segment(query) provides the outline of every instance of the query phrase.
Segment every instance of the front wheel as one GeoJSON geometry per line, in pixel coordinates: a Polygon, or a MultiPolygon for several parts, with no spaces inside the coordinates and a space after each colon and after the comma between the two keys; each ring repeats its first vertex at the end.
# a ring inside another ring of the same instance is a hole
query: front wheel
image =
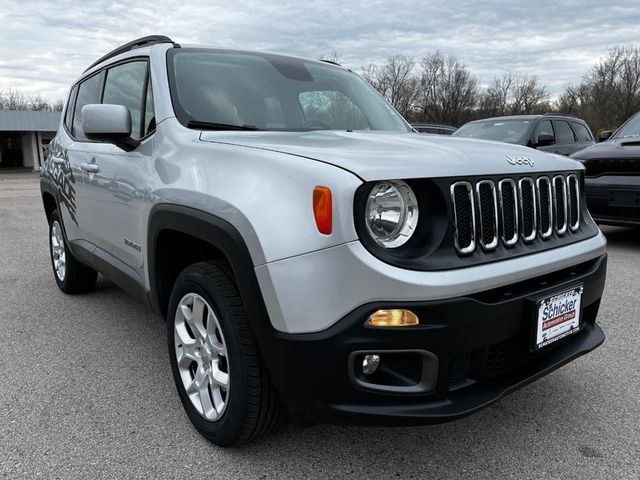
{"type": "Polygon", "coordinates": [[[228,265],[223,262],[202,262],[189,267],[182,272],[176,281],[172,291],[167,318],[168,347],[172,370],[177,389],[188,417],[199,432],[208,439],[219,446],[233,446],[250,441],[275,428],[282,416],[282,406],[262,364],[241,298],[228,265]]]}
{"type": "Polygon", "coordinates": [[[60,218],[56,209],[51,214],[49,221],[49,235],[50,253],[54,276],[58,287],[64,292],[70,294],[84,293],[92,290],[95,286],[97,278],[97,272],[89,267],[79,262],[70,251],[66,242],[60,218]]]}

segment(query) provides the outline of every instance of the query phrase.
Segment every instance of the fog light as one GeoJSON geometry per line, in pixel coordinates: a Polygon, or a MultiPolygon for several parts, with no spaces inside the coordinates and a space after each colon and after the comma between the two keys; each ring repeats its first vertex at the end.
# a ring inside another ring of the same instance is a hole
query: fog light
{"type": "Polygon", "coordinates": [[[374,373],[377,369],[380,363],[380,359],[379,355],[373,354],[369,354],[364,357],[362,367],[364,375],[370,375],[374,373]]]}
{"type": "Polygon", "coordinates": [[[364,325],[376,327],[397,327],[416,326],[420,323],[416,314],[409,310],[401,309],[390,309],[386,310],[379,310],[370,315],[364,325]]]}

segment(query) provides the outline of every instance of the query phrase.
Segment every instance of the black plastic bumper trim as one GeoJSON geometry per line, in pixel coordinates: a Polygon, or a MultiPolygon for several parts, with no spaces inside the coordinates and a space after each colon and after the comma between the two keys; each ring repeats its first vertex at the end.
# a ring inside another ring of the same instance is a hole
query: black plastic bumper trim
{"type": "Polygon", "coordinates": [[[273,337],[257,338],[260,344],[269,346],[270,375],[293,419],[314,423],[327,423],[389,425],[424,424],[455,420],[478,410],[599,346],[604,341],[604,334],[595,321],[605,282],[606,254],[588,262],[508,287],[488,291],[472,296],[425,302],[377,302],[359,307],[327,330],[308,334],[290,334],[275,332],[273,337]],[[436,386],[421,393],[380,391],[354,381],[348,370],[349,360],[353,352],[377,352],[387,350],[419,350],[431,352],[437,356],[439,368],[436,386]],[[535,352],[530,352],[532,312],[532,299],[555,293],[575,284],[583,284],[581,331],[535,352]],[[376,329],[364,327],[364,321],[372,312],[381,308],[408,308],[415,312],[423,322],[420,326],[397,329],[376,329]],[[523,361],[486,366],[491,348],[510,342],[522,349],[523,361]],[[453,359],[469,354],[473,366],[454,385],[449,380],[453,359]]]}
{"type": "Polygon", "coordinates": [[[596,324],[575,335],[574,342],[568,342],[561,347],[553,350],[542,360],[534,365],[527,365],[514,370],[507,376],[482,384],[478,384],[449,394],[446,400],[429,404],[407,406],[402,403],[380,406],[349,404],[338,404],[331,407],[335,414],[333,421],[351,424],[357,416],[359,424],[363,422],[379,425],[412,425],[440,423],[459,419],[474,413],[498,401],[507,395],[527,385],[600,346],[605,341],[605,335],[601,328],[596,324]]]}

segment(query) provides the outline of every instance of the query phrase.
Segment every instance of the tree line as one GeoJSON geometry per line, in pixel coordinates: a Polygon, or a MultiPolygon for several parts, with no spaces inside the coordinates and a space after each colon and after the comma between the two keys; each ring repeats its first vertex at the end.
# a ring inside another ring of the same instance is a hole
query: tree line
{"type": "Polygon", "coordinates": [[[0,110],[17,110],[40,111],[62,111],[63,107],[63,100],[59,100],[52,102],[38,94],[25,94],[11,88],[9,89],[0,90],[0,110]]]}
{"type": "MultiPolygon", "coordinates": [[[[548,88],[536,75],[509,72],[495,77],[488,86],[480,86],[478,79],[466,65],[454,56],[446,55],[439,51],[428,53],[418,59],[400,54],[388,57],[380,64],[370,63],[362,66],[363,77],[379,92],[410,122],[425,122],[446,124],[458,127],[471,120],[494,116],[556,112],[574,115],[584,119],[595,133],[605,129],[614,129],[640,109],[640,47],[617,47],[610,50],[605,58],[594,65],[578,84],[566,86],[558,98],[552,98],[548,88]]],[[[334,50],[329,56],[332,61],[339,61],[339,55],[334,50]]]]}
{"type": "MultiPolygon", "coordinates": [[[[473,119],[506,115],[556,112],[574,115],[584,119],[595,133],[605,129],[613,129],[619,126],[629,117],[640,110],[640,46],[619,46],[610,50],[605,58],[599,61],[587,72],[579,83],[566,86],[558,98],[552,99],[547,86],[535,75],[510,72],[495,77],[488,86],[480,86],[478,79],[464,63],[455,57],[438,51],[427,53],[418,59],[400,54],[388,57],[380,64],[370,63],[362,66],[363,77],[379,92],[410,122],[428,122],[459,126],[473,119]]],[[[12,88],[0,90],[0,110],[62,111],[63,100],[51,101],[38,94],[24,94],[12,88]]],[[[325,59],[340,62],[340,55],[333,50],[325,59]]]]}

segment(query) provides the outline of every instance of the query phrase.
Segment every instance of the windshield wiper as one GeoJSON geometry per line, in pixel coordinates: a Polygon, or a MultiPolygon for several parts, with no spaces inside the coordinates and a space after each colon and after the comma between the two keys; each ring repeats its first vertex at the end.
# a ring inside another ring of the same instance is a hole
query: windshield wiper
{"type": "Polygon", "coordinates": [[[192,128],[206,130],[241,130],[256,131],[261,130],[255,126],[251,125],[243,125],[220,123],[201,121],[195,120],[191,120],[187,122],[187,128],[192,128]]]}

